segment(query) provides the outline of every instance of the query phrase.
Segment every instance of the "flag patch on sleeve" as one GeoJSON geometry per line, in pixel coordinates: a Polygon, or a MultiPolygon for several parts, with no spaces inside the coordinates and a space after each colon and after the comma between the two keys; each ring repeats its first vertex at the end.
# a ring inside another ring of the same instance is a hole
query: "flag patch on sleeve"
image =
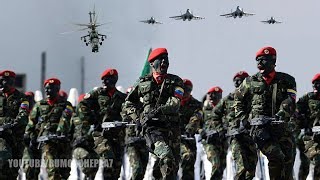
{"type": "Polygon", "coordinates": [[[184,92],[184,90],[180,87],[176,87],[175,89],[174,96],[180,98],[178,99],[182,99],[184,92]]]}
{"type": "Polygon", "coordinates": [[[27,101],[23,101],[20,106],[22,109],[29,109],[29,102],[27,101]]]}
{"type": "Polygon", "coordinates": [[[293,89],[287,89],[287,91],[288,95],[294,99],[296,99],[296,94],[297,92],[293,89]]]}

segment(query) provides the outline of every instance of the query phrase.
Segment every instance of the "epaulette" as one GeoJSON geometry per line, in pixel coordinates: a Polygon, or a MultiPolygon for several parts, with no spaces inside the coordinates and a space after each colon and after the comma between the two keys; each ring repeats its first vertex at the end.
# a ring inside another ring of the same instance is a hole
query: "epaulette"
{"type": "Polygon", "coordinates": [[[280,72],[276,72],[276,76],[278,76],[281,80],[285,80],[290,83],[295,84],[295,78],[292,76],[286,73],[280,72]]]}

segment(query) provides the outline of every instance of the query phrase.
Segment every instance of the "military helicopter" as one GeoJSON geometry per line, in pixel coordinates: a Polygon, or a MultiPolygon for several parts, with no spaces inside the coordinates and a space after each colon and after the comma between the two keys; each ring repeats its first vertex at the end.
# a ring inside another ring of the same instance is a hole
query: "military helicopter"
{"type": "Polygon", "coordinates": [[[80,39],[83,40],[87,47],[90,43],[92,50],[92,52],[97,53],[95,52],[99,52],[99,46],[101,46],[103,41],[107,38],[107,36],[103,34],[99,34],[97,30],[97,27],[107,24],[108,23],[105,23],[101,24],[97,23],[97,18],[95,10],[95,7],[94,7],[92,12],[90,11],[89,10],[90,22],[87,24],[76,23],[75,25],[81,26],[85,26],[87,28],[80,29],[77,31],[89,30],[87,35],[81,37],[80,39]]]}

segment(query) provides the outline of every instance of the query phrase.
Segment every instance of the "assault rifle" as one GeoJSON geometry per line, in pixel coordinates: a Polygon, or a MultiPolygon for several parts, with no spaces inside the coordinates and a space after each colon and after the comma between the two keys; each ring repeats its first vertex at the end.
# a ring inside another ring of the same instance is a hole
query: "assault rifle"
{"type": "Polygon", "coordinates": [[[134,126],[136,126],[136,124],[132,123],[125,122],[119,121],[115,121],[113,122],[103,122],[101,125],[101,126],[103,129],[107,129],[119,127],[134,126]]]}
{"type": "Polygon", "coordinates": [[[2,132],[7,131],[5,130],[10,129],[16,126],[18,123],[7,123],[0,126],[0,134],[2,134],[2,132]]]}
{"type": "Polygon", "coordinates": [[[285,122],[283,120],[279,120],[276,118],[274,118],[266,116],[259,116],[261,117],[257,117],[250,120],[250,125],[253,126],[257,126],[264,125],[268,123],[275,124],[281,124],[285,122]]]}
{"type": "Polygon", "coordinates": [[[203,134],[205,135],[201,134],[199,139],[198,142],[200,142],[203,140],[201,139],[206,139],[207,143],[209,140],[210,139],[214,136],[220,135],[219,134],[219,132],[215,130],[208,130],[210,131],[203,130],[206,132],[203,134]]]}
{"type": "Polygon", "coordinates": [[[181,135],[181,139],[188,141],[193,141],[196,139],[193,137],[191,137],[187,135],[181,135]]]}
{"type": "Polygon", "coordinates": [[[39,136],[37,139],[38,145],[38,149],[40,149],[41,145],[48,141],[57,140],[64,141],[68,141],[68,137],[64,135],[49,134],[47,135],[39,136]]]}

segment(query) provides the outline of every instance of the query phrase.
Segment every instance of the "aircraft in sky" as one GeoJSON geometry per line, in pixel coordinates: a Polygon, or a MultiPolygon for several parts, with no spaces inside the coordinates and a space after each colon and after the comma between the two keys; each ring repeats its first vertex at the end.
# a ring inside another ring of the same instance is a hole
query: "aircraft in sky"
{"type": "Polygon", "coordinates": [[[251,16],[256,14],[252,13],[248,13],[243,11],[243,8],[240,8],[238,5],[235,11],[232,11],[231,9],[231,13],[219,15],[221,16],[225,16],[227,18],[233,17],[234,18],[238,17],[241,18],[244,16],[251,16]]]}
{"type": "Polygon", "coordinates": [[[276,21],[274,17],[272,17],[270,19],[263,21],[260,22],[267,24],[274,24],[277,23],[275,24],[283,23],[279,21],[276,21]]]}
{"type": "Polygon", "coordinates": [[[162,24],[162,22],[160,22],[156,21],[154,17],[153,16],[149,19],[147,20],[143,20],[139,21],[141,22],[149,24],[153,24],[151,25],[156,24],[162,24]]]}
{"type": "Polygon", "coordinates": [[[181,18],[184,22],[186,20],[191,21],[193,18],[193,20],[197,20],[204,19],[204,17],[197,16],[193,15],[193,12],[192,14],[188,8],[185,13],[178,16],[173,16],[168,18],[172,18],[176,20],[181,20],[181,18]]]}

